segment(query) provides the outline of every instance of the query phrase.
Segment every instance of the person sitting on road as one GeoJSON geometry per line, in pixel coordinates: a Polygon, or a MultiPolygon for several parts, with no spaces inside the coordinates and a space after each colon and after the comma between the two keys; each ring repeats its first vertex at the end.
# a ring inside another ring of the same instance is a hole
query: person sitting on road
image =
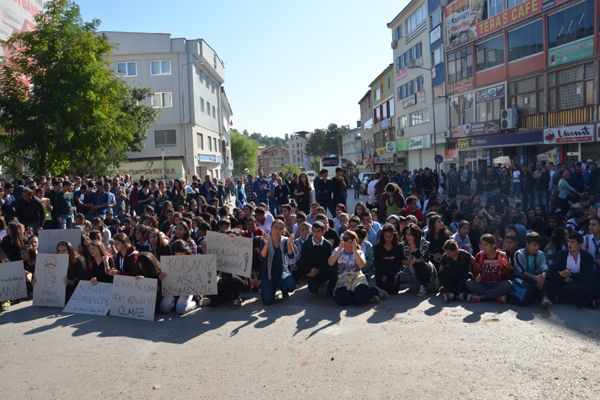
{"type": "Polygon", "coordinates": [[[426,296],[427,292],[436,293],[438,289],[438,284],[437,271],[433,264],[429,261],[429,243],[425,238],[422,230],[415,223],[409,223],[402,231],[403,242],[401,242],[402,254],[402,262],[404,266],[410,270],[414,281],[416,281],[417,295],[419,297],[426,296]]]}
{"type": "Polygon", "coordinates": [[[459,248],[458,244],[454,239],[449,239],[444,243],[443,248],[444,254],[441,258],[438,276],[443,286],[442,295],[445,302],[456,300],[464,301],[468,300],[468,292],[466,284],[467,280],[474,278],[471,272],[474,260],[474,257],[466,250],[459,248]]]}
{"type": "Polygon", "coordinates": [[[308,288],[311,293],[318,293],[320,287],[326,285],[326,293],[333,296],[333,292],[337,278],[337,271],[336,267],[329,266],[327,262],[332,252],[333,246],[323,236],[325,229],[324,224],[320,221],[316,221],[312,226],[312,235],[303,243],[300,258],[298,261],[298,267],[305,272],[308,288]]]}
{"type": "Polygon", "coordinates": [[[284,299],[289,297],[289,293],[294,291],[296,285],[294,279],[289,270],[289,261],[294,259],[296,250],[293,243],[295,239],[293,233],[287,238],[282,236],[285,226],[284,222],[280,220],[274,220],[271,225],[271,234],[263,233],[260,253],[262,266],[261,267],[261,297],[264,305],[271,305],[275,300],[277,290],[281,290],[284,299]]]}
{"type": "Polygon", "coordinates": [[[383,227],[379,236],[379,241],[373,248],[374,257],[375,281],[378,287],[384,290],[390,295],[394,295],[398,293],[400,284],[397,278],[398,273],[401,265],[402,255],[397,232],[392,224],[386,223],[383,227]]]}
{"type": "Polygon", "coordinates": [[[536,232],[531,232],[527,234],[525,239],[526,247],[518,250],[515,254],[514,259],[514,275],[520,277],[533,286],[537,295],[541,296],[541,304],[542,308],[546,308],[550,307],[552,303],[547,296],[547,289],[546,280],[548,272],[548,268],[545,254],[540,250],[540,245],[542,240],[541,236],[536,232]]]}
{"type": "Polygon", "coordinates": [[[512,268],[510,260],[504,252],[497,250],[495,237],[490,234],[483,234],[480,239],[480,245],[481,251],[476,255],[473,270],[474,278],[467,280],[466,285],[469,290],[472,294],[468,300],[472,302],[487,301],[491,301],[495,300],[502,303],[506,303],[508,294],[512,287],[512,268]]]}

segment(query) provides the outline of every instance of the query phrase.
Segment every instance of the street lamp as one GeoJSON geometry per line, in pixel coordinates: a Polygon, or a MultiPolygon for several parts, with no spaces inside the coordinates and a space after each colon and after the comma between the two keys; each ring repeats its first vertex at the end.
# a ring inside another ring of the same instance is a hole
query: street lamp
{"type": "Polygon", "coordinates": [[[413,65],[407,68],[410,69],[417,69],[426,70],[430,73],[431,93],[432,114],[433,122],[433,130],[434,152],[434,160],[436,171],[439,176],[439,165],[436,160],[437,156],[437,139],[436,128],[435,105],[435,99],[433,91],[433,83],[432,85],[433,78],[433,74],[432,69],[420,66],[413,65]]]}

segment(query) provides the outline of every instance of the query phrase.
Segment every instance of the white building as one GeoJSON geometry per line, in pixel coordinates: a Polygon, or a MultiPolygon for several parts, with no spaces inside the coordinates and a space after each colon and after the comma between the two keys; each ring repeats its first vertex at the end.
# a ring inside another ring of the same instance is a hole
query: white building
{"type": "Polygon", "coordinates": [[[231,110],[222,87],[224,80],[224,64],[215,51],[202,39],[171,38],[171,34],[157,33],[103,32],[102,34],[115,46],[110,61],[115,73],[132,87],[150,87],[154,94],[148,102],[159,111],[159,119],[151,126],[142,151],[128,154],[128,159],[117,171],[121,173],[127,173],[136,178],[140,176],[159,178],[184,178],[189,180],[193,175],[223,178],[231,174],[229,127],[231,110]]]}
{"type": "Polygon", "coordinates": [[[352,161],[358,165],[362,163],[363,154],[361,138],[362,140],[362,129],[360,126],[358,127],[347,131],[342,134],[342,156],[352,161]]]}
{"type": "Polygon", "coordinates": [[[296,165],[300,166],[303,170],[311,170],[310,162],[310,158],[306,154],[306,142],[310,139],[311,133],[304,131],[300,131],[294,133],[290,135],[288,143],[289,158],[290,164],[296,165]]]}

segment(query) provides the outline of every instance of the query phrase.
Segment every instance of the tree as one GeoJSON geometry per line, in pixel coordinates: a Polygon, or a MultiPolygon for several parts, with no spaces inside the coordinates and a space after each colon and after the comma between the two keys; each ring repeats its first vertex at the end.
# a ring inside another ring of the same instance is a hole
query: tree
{"type": "Polygon", "coordinates": [[[298,176],[301,172],[301,167],[295,164],[289,164],[291,165],[287,165],[279,172],[282,172],[287,179],[290,179],[293,174],[298,174],[298,176]]]}
{"type": "Polygon", "coordinates": [[[0,155],[5,163],[20,160],[38,176],[67,173],[88,174],[101,174],[120,164],[126,157],[128,151],[141,151],[150,124],[156,119],[156,111],[147,104],[148,89],[131,88],[111,73],[108,58],[112,50],[109,41],[95,31],[100,21],[83,22],[78,6],[70,0],[51,0],[35,19],[37,26],[35,30],[15,34],[1,45],[8,49],[4,62],[0,67],[0,124],[6,132],[1,138],[5,149],[0,155]]]}
{"type": "Polygon", "coordinates": [[[333,123],[328,126],[326,130],[320,129],[315,129],[309,140],[307,141],[306,150],[307,155],[314,157],[324,157],[333,154],[340,155],[341,141],[343,133],[349,130],[348,126],[339,127],[333,123]]]}
{"type": "Polygon", "coordinates": [[[237,130],[233,129],[231,131],[231,150],[234,167],[233,173],[237,176],[244,176],[248,174],[256,175],[258,166],[258,162],[256,154],[258,147],[258,143],[251,139],[245,134],[240,134],[237,130]]]}

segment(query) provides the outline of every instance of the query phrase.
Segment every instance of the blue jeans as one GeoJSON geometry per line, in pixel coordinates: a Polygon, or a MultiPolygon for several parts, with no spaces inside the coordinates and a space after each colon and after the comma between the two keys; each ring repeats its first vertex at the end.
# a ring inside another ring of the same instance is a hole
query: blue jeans
{"type": "Polygon", "coordinates": [[[544,190],[537,190],[536,188],[535,193],[535,205],[538,206],[544,206],[545,210],[548,210],[548,206],[549,192],[544,190]]]}
{"type": "Polygon", "coordinates": [[[521,192],[520,188],[521,190],[520,182],[513,182],[512,185],[513,191],[512,195],[514,196],[512,197],[520,197],[521,192]]]}
{"type": "Polygon", "coordinates": [[[279,288],[283,295],[287,295],[295,290],[296,284],[294,278],[289,274],[286,278],[282,278],[279,274],[278,276],[274,276],[270,279],[262,279],[261,284],[261,296],[263,304],[268,305],[272,304],[274,302],[276,293],[279,288]]]}
{"type": "Polygon", "coordinates": [[[71,229],[73,225],[73,216],[71,215],[61,215],[60,218],[58,229],[71,229]]]}

